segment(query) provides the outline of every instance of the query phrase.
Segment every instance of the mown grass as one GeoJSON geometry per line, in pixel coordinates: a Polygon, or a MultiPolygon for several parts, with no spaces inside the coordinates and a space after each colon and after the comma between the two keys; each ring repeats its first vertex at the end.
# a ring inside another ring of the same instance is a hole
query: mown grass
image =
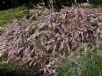
{"type": "Polygon", "coordinates": [[[25,7],[21,6],[22,7],[13,8],[5,10],[1,10],[0,13],[0,27],[3,27],[4,26],[11,21],[12,21],[13,18],[21,19],[24,15],[24,11],[25,7]]]}

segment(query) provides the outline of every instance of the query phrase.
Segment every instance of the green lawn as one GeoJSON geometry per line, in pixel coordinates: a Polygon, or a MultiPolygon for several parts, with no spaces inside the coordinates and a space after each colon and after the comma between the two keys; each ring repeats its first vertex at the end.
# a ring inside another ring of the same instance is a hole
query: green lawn
{"type": "Polygon", "coordinates": [[[0,11],[0,27],[3,27],[4,26],[11,21],[12,21],[13,18],[15,18],[19,19],[23,17],[24,15],[24,11],[25,7],[21,6],[23,7],[19,7],[5,10],[0,11]]]}

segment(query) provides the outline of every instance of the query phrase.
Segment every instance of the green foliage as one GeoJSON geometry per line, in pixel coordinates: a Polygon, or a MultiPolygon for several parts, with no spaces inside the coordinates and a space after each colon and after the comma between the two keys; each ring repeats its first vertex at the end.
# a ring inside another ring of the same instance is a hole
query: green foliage
{"type": "Polygon", "coordinates": [[[58,76],[75,76],[74,72],[75,68],[74,69],[75,66],[72,62],[72,65],[70,65],[69,61],[66,60],[68,59],[64,59],[64,61],[63,59],[59,65],[57,72],[58,72],[58,76]]]}
{"type": "Polygon", "coordinates": [[[102,58],[100,56],[96,55],[90,55],[92,54],[88,55],[80,55],[82,56],[78,59],[80,60],[74,59],[70,59],[68,60],[69,59],[64,59],[59,65],[58,72],[58,76],[102,76],[102,58]]]}
{"type": "Polygon", "coordinates": [[[3,9],[13,8],[24,5],[28,7],[28,6],[32,7],[30,6],[35,5],[38,3],[38,0],[0,0],[0,10],[3,9]]]}
{"type": "Polygon", "coordinates": [[[102,4],[102,0],[90,0],[90,4],[91,2],[92,4],[97,5],[102,4]]]}
{"type": "MultiPolygon", "coordinates": [[[[38,3],[44,2],[44,3],[46,7],[50,7],[52,3],[51,4],[50,0],[0,0],[0,9],[10,8],[8,7],[12,8],[10,7],[16,7],[21,5],[25,5],[29,8],[31,8],[35,5],[40,4],[38,3]]],[[[63,6],[72,6],[73,3],[75,3],[74,0],[53,0],[53,7],[58,9],[62,7],[63,6]]],[[[90,0],[90,3],[95,4],[95,5],[102,4],[102,0],[90,0]]],[[[87,1],[88,0],[77,0],[78,3],[83,3],[87,1]]]]}
{"type": "Polygon", "coordinates": [[[9,22],[14,18],[21,19],[24,15],[24,11],[25,7],[19,7],[17,8],[9,9],[1,11],[0,12],[0,27],[2,27],[9,22]]]}
{"type": "Polygon", "coordinates": [[[102,58],[95,56],[89,56],[91,57],[87,56],[89,57],[83,57],[82,59],[84,66],[84,67],[82,71],[82,76],[102,76],[102,58]]]}
{"type": "Polygon", "coordinates": [[[24,76],[29,74],[24,70],[20,69],[17,69],[17,65],[16,67],[15,64],[12,64],[8,63],[10,64],[5,63],[1,64],[3,63],[0,63],[0,76],[24,76]]]}
{"type": "Polygon", "coordinates": [[[19,67],[17,63],[12,61],[9,61],[8,63],[7,59],[7,55],[2,55],[0,58],[0,76],[23,76],[27,75],[28,76],[29,72],[28,74],[28,68],[25,67],[27,66],[23,66],[19,67]]]}

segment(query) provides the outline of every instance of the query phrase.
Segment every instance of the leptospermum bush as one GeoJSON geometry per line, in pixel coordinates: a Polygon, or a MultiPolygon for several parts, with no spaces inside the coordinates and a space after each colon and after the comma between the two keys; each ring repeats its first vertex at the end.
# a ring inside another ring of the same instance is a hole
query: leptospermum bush
{"type": "Polygon", "coordinates": [[[7,62],[17,62],[19,66],[28,65],[29,68],[34,70],[36,72],[43,70],[45,72],[49,71],[49,74],[55,73],[56,63],[59,57],[64,57],[72,55],[70,56],[74,56],[77,54],[73,54],[77,49],[80,50],[78,53],[85,50],[86,51],[88,47],[91,47],[91,45],[101,44],[102,40],[102,13],[96,10],[97,11],[87,8],[77,8],[73,6],[74,7],[68,8],[62,8],[60,12],[56,12],[46,9],[42,9],[38,10],[37,14],[35,14],[29,19],[31,20],[26,20],[26,19],[22,21],[15,21],[5,28],[4,32],[0,38],[0,50],[2,54],[7,56],[7,62]]]}

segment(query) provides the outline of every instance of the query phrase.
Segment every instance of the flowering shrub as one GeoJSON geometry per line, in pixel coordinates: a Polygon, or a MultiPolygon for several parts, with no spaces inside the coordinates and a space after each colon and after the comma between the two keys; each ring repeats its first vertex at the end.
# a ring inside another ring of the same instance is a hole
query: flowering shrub
{"type": "Polygon", "coordinates": [[[72,54],[75,50],[79,49],[81,50],[86,49],[87,51],[87,47],[91,47],[91,45],[97,44],[101,44],[102,40],[102,12],[101,14],[98,10],[94,11],[92,9],[86,8],[79,8],[72,6],[74,7],[68,8],[64,8],[59,12],[49,11],[51,10],[46,9],[42,9],[38,10],[36,14],[32,15],[32,16],[29,21],[25,19],[21,21],[16,21],[16,20],[5,28],[4,32],[0,38],[0,50],[2,53],[2,54],[7,56],[7,62],[11,62],[12,61],[17,62],[19,66],[28,65],[30,69],[32,69],[37,72],[43,70],[44,73],[50,72],[48,73],[51,74],[55,73],[56,63],[58,59],[58,58],[68,56],[73,56],[76,54],[72,54]]]}

